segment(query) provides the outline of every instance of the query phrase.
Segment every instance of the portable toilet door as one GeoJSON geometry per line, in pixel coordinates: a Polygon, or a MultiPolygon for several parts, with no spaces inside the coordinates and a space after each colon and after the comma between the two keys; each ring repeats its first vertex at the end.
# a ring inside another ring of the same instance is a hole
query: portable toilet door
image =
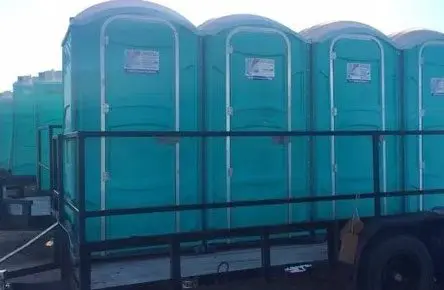
{"type": "Polygon", "coordinates": [[[40,129],[40,144],[36,147],[41,151],[37,153],[41,164],[38,164],[37,174],[39,190],[44,191],[50,190],[50,143],[52,136],[60,133],[61,129],[58,127],[50,130],[48,126],[55,125],[59,126],[62,124],[63,114],[63,87],[61,71],[56,71],[53,70],[49,71],[40,72],[34,83],[35,99],[35,119],[37,131],[40,129]]]}
{"type": "Polygon", "coordinates": [[[7,174],[10,168],[10,154],[12,138],[12,114],[13,110],[12,105],[12,92],[4,92],[0,94],[0,176],[7,174]]]}
{"type": "MultiPolygon", "coordinates": [[[[398,89],[400,82],[398,75],[398,64],[399,52],[390,39],[382,33],[366,25],[354,22],[333,22],[304,30],[300,34],[311,40],[313,63],[312,73],[313,85],[314,130],[349,131],[372,131],[399,130],[398,89]]],[[[314,157],[316,193],[322,195],[337,195],[344,194],[355,195],[355,201],[337,201],[330,204],[319,205],[317,211],[321,218],[329,218],[350,217],[356,209],[362,215],[374,215],[374,201],[370,199],[359,199],[359,194],[375,192],[373,172],[372,136],[315,137],[315,150],[314,157]]],[[[384,137],[380,142],[380,192],[399,190],[399,181],[400,177],[398,152],[400,144],[396,137],[384,137]]],[[[382,198],[382,213],[386,214],[400,211],[401,201],[395,198],[382,198]]]]}
{"type": "MultiPolygon", "coordinates": [[[[198,91],[197,76],[198,36],[193,25],[181,15],[165,7],[151,2],[135,0],[126,1],[109,1],[90,7],[73,18],[65,42],[65,47],[71,49],[72,71],[72,103],[75,107],[73,115],[75,130],[116,131],[198,131],[198,91]]],[[[91,139],[87,149],[87,169],[90,174],[85,174],[87,202],[94,209],[104,209],[195,204],[199,202],[197,165],[198,139],[156,138],[100,138],[100,145],[91,139]]],[[[108,217],[100,219],[99,229],[92,222],[88,232],[88,238],[99,239],[121,238],[130,236],[163,234],[200,229],[199,212],[172,212],[108,217]]]]}
{"type": "MultiPolygon", "coordinates": [[[[198,27],[204,38],[204,71],[206,130],[213,131],[279,131],[306,130],[306,90],[308,55],[308,44],[294,32],[284,26],[264,17],[249,15],[231,15],[208,21],[198,27]]],[[[208,166],[207,202],[230,202],[251,200],[284,199],[308,194],[307,160],[308,142],[303,138],[243,137],[228,137],[226,138],[209,138],[206,145],[208,166]]],[[[308,219],[308,206],[294,205],[259,206],[218,210],[209,210],[208,223],[211,228],[230,228],[276,224],[281,224],[308,219]]]]}
{"type": "Polygon", "coordinates": [[[11,153],[11,173],[16,176],[26,177],[28,178],[35,177],[36,171],[36,142],[35,111],[33,80],[32,76],[20,76],[13,86],[13,137],[11,153]]]}
{"type": "MultiPolygon", "coordinates": [[[[418,29],[397,33],[391,37],[403,50],[404,72],[404,82],[405,122],[407,130],[418,130],[422,131],[439,130],[444,130],[444,34],[435,31],[418,29]]],[[[425,136],[407,136],[405,156],[406,162],[406,188],[410,190],[424,190],[426,195],[413,196],[408,198],[408,211],[429,210],[437,206],[442,206],[443,195],[439,194],[427,195],[427,190],[444,189],[444,155],[439,153],[444,145],[444,136],[438,135],[427,135],[425,136]]]]}

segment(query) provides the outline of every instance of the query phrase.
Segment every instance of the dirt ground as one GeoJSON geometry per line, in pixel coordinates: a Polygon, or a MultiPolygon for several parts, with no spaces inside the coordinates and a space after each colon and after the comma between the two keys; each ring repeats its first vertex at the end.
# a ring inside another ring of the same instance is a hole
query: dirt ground
{"type": "MultiPolygon", "coordinates": [[[[198,287],[198,289],[207,290],[270,290],[274,289],[285,290],[289,289],[298,290],[347,290],[347,281],[342,274],[334,273],[321,268],[316,268],[311,271],[301,274],[289,274],[283,279],[274,279],[269,283],[265,283],[263,279],[248,280],[224,283],[219,285],[205,286],[198,287]]],[[[45,245],[49,239],[43,238],[38,242],[12,258],[6,262],[0,265],[0,269],[4,269],[13,270],[28,266],[33,266],[43,264],[51,261],[53,252],[51,247],[45,245]]],[[[25,277],[11,281],[15,283],[26,283],[27,285],[19,285],[13,290],[64,290],[65,287],[54,284],[45,284],[59,280],[59,271],[51,271],[44,273],[25,277]],[[33,283],[46,283],[39,286],[33,283]]],[[[0,257],[7,254],[28,241],[38,234],[38,232],[28,231],[6,231],[0,232],[0,257]]]]}

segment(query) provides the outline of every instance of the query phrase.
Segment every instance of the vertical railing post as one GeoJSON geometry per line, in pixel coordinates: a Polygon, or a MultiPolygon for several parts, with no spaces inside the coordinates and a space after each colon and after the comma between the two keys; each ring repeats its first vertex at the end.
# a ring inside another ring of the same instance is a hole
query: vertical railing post
{"type": "MultiPolygon", "coordinates": [[[[50,180],[51,186],[50,190],[51,196],[51,210],[52,214],[60,224],[61,220],[60,215],[60,203],[59,198],[60,194],[56,193],[57,188],[55,186],[55,181],[53,180],[55,176],[53,170],[56,170],[56,168],[52,168],[50,174],[50,180]]],[[[54,262],[59,265],[61,270],[61,274],[63,274],[62,263],[62,256],[61,247],[63,243],[62,240],[63,236],[61,234],[62,230],[59,225],[55,232],[54,243],[55,243],[53,252],[54,256],[54,262]]],[[[51,139],[52,148],[50,152],[52,157],[50,159],[56,160],[54,157],[56,153],[57,147],[55,139],[51,139]]]]}
{"type": "Polygon", "coordinates": [[[334,267],[338,261],[340,245],[341,241],[340,240],[340,230],[339,221],[335,220],[336,221],[331,222],[327,229],[328,259],[330,267],[334,267]]]}
{"type": "MultiPolygon", "coordinates": [[[[405,103],[404,93],[404,81],[405,73],[404,52],[400,49],[399,56],[399,75],[398,79],[403,80],[400,82],[398,82],[399,92],[398,96],[399,101],[400,125],[402,133],[401,136],[395,136],[399,138],[400,150],[400,163],[401,169],[400,171],[401,191],[405,191],[406,189],[406,145],[409,139],[409,137],[405,135],[406,128],[405,103]]],[[[405,213],[408,211],[408,205],[409,197],[403,196],[401,199],[401,204],[402,212],[405,213]]]]}
{"type": "Polygon", "coordinates": [[[180,247],[180,243],[177,239],[173,237],[170,242],[170,275],[174,290],[180,290],[182,289],[181,278],[182,280],[181,273],[181,266],[180,247]]]}
{"type": "Polygon", "coordinates": [[[380,176],[380,140],[382,135],[376,133],[372,135],[372,147],[373,169],[373,190],[375,195],[374,199],[374,203],[375,215],[377,217],[381,216],[381,199],[380,176]]]}
{"type": "Polygon", "coordinates": [[[57,219],[61,224],[63,216],[62,211],[64,198],[63,191],[63,187],[61,177],[63,174],[63,155],[62,153],[63,149],[63,145],[62,136],[58,136],[53,139],[53,143],[54,149],[53,147],[54,163],[54,167],[52,180],[53,186],[53,208],[57,219]]]}
{"type": "MultiPolygon", "coordinates": [[[[201,202],[204,206],[208,203],[207,184],[208,184],[207,179],[207,150],[208,140],[206,135],[201,138],[198,137],[198,143],[201,147],[200,154],[200,186],[201,202]]],[[[201,132],[207,132],[206,119],[206,99],[205,72],[205,58],[203,54],[199,54],[199,72],[200,86],[199,90],[200,116],[200,128],[201,132]]],[[[203,207],[201,211],[201,230],[206,231],[208,227],[208,211],[206,207],[203,207]]],[[[208,241],[205,239],[202,240],[202,246],[205,253],[208,248],[208,241]]],[[[202,52],[205,45],[203,37],[199,37],[199,45],[202,52]]]]}
{"type": "Polygon", "coordinates": [[[57,252],[55,259],[60,264],[61,277],[62,281],[69,281],[72,273],[71,269],[71,265],[69,257],[70,250],[69,237],[68,238],[69,233],[64,231],[65,219],[65,198],[63,180],[63,166],[64,162],[63,157],[64,144],[65,140],[62,134],[54,138],[54,161],[55,165],[54,174],[54,180],[55,182],[54,187],[58,194],[53,196],[56,198],[55,203],[57,203],[57,209],[56,216],[60,225],[57,231],[56,241],[55,241],[57,252]]]}
{"type": "Polygon", "coordinates": [[[50,187],[46,190],[52,190],[52,184],[51,177],[53,165],[52,154],[51,155],[52,149],[52,139],[53,131],[54,129],[52,125],[49,125],[48,130],[48,148],[49,152],[47,152],[48,154],[48,166],[49,170],[48,174],[49,178],[49,184],[47,185],[50,187]]]}
{"type": "Polygon", "coordinates": [[[64,186],[62,181],[62,177],[64,173],[63,161],[64,151],[63,153],[64,147],[65,138],[63,138],[63,135],[58,135],[55,142],[57,147],[56,154],[56,165],[57,169],[55,173],[56,186],[55,187],[61,195],[64,188],[64,186]]]}
{"type": "Polygon", "coordinates": [[[37,159],[36,166],[37,164],[36,173],[36,181],[37,189],[40,190],[41,190],[41,168],[42,164],[41,143],[41,134],[42,128],[38,127],[37,130],[36,138],[37,138],[36,142],[37,142],[36,146],[37,150],[37,159]]]}
{"type": "Polygon", "coordinates": [[[271,253],[270,236],[269,234],[266,230],[261,236],[261,264],[264,278],[267,283],[270,282],[271,276],[270,277],[271,263],[271,253]]]}
{"type": "MultiPolygon", "coordinates": [[[[319,136],[309,135],[308,138],[309,161],[308,164],[309,184],[309,188],[310,196],[315,197],[318,193],[317,181],[316,162],[316,144],[319,140],[319,136]]],[[[315,98],[307,97],[306,99],[309,106],[309,112],[308,127],[311,132],[315,131],[315,98]]],[[[311,72],[315,70],[315,54],[311,50],[317,49],[313,46],[307,43],[307,57],[308,61],[307,75],[311,75],[311,72]]],[[[318,215],[317,210],[319,204],[315,202],[310,202],[310,221],[313,222],[318,215]]],[[[309,78],[309,91],[308,96],[312,96],[315,89],[317,85],[317,80],[312,77],[309,78]]],[[[310,230],[310,235],[313,240],[316,236],[316,232],[314,230],[310,230]]]]}
{"type": "Polygon", "coordinates": [[[49,155],[50,161],[50,186],[49,190],[52,191],[55,189],[56,189],[56,178],[57,174],[56,173],[58,169],[57,166],[56,161],[57,159],[56,154],[56,139],[52,137],[50,139],[50,157],[49,155]]]}
{"type": "Polygon", "coordinates": [[[55,145],[57,149],[55,151],[55,158],[56,168],[54,171],[54,179],[55,183],[54,186],[58,194],[57,202],[58,214],[58,218],[60,222],[63,222],[65,205],[64,206],[65,197],[64,186],[63,182],[64,168],[64,162],[63,158],[64,154],[64,145],[65,139],[63,135],[59,135],[55,140],[55,145]]]}
{"type": "Polygon", "coordinates": [[[85,244],[86,242],[86,219],[85,215],[86,211],[86,205],[85,168],[86,170],[85,161],[85,136],[79,131],[77,136],[76,157],[76,161],[77,196],[79,212],[77,218],[78,229],[79,265],[79,275],[80,289],[90,289],[91,285],[91,268],[90,253],[87,249],[85,244]]]}

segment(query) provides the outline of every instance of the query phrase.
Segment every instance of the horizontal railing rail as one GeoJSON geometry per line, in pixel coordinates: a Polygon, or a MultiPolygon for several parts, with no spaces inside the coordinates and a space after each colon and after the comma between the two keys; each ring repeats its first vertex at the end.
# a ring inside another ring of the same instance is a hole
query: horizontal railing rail
{"type": "MultiPolygon", "coordinates": [[[[250,200],[218,203],[196,204],[188,204],[164,206],[153,206],[136,208],[114,209],[91,211],[85,211],[84,217],[88,218],[108,216],[129,215],[140,214],[174,212],[199,210],[210,209],[221,209],[243,207],[262,206],[281,205],[316,202],[336,201],[347,200],[353,200],[357,198],[356,195],[346,194],[339,195],[321,196],[279,199],[250,200]]],[[[444,188],[442,189],[418,190],[395,191],[387,192],[381,192],[382,197],[396,197],[415,196],[423,194],[431,195],[440,194],[444,194],[444,188]]],[[[359,195],[359,199],[368,199],[377,197],[375,193],[364,193],[359,195]]],[[[70,200],[66,199],[65,200],[71,209],[78,213],[80,211],[70,200]]]]}
{"type": "Polygon", "coordinates": [[[444,135],[444,130],[411,130],[407,131],[401,130],[390,130],[380,131],[362,130],[322,131],[287,131],[281,130],[283,131],[75,131],[64,134],[64,138],[70,139],[108,137],[130,138],[137,137],[196,137],[267,137],[280,136],[284,137],[303,136],[309,137],[310,136],[323,136],[327,137],[344,136],[397,136],[444,135]]]}

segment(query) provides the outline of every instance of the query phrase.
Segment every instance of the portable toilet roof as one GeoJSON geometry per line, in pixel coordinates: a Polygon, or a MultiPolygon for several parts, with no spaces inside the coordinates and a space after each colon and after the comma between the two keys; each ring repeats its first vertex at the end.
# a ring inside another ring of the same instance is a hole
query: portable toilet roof
{"type": "Polygon", "coordinates": [[[16,82],[15,81],[14,85],[32,85],[34,80],[32,76],[30,75],[25,75],[23,76],[18,76],[16,82]]]}
{"type": "Polygon", "coordinates": [[[340,34],[367,34],[386,41],[394,46],[396,46],[392,39],[382,32],[375,28],[366,24],[358,22],[352,21],[335,21],[316,25],[305,29],[299,32],[302,36],[308,39],[312,42],[321,42],[328,38],[336,36],[340,34]]]}
{"type": "Polygon", "coordinates": [[[175,11],[159,4],[142,0],[111,0],[94,5],[86,9],[70,19],[70,25],[80,25],[88,23],[98,18],[114,15],[115,10],[120,10],[119,13],[124,13],[125,11],[132,12],[136,11],[141,13],[145,11],[142,10],[148,10],[153,12],[163,19],[169,21],[173,21],[189,28],[190,29],[195,29],[195,26],[186,18],[175,11]]]}
{"type": "Polygon", "coordinates": [[[41,83],[58,83],[62,81],[62,73],[61,71],[51,70],[47,70],[49,71],[45,71],[39,72],[36,81],[37,81],[41,83]]]}
{"type": "Polygon", "coordinates": [[[420,44],[431,41],[444,41],[444,33],[432,30],[419,28],[414,28],[416,29],[411,29],[402,31],[391,35],[392,40],[402,49],[408,49],[420,44]]]}
{"type": "Polygon", "coordinates": [[[228,15],[217,18],[213,18],[206,21],[197,27],[204,34],[217,34],[224,30],[241,26],[263,26],[272,28],[288,33],[292,34],[301,39],[305,41],[299,34],[283,24],[269,18],[258,15],[248,14],[235,14],[231,15],[228,15]]]}
{"type": "Polygon", "coordinates": [[[8,99],[12,99],[13,96],[12,91],[3,91],[5,92],[0,92],[0,99],[4,100],[8,99]]]}

